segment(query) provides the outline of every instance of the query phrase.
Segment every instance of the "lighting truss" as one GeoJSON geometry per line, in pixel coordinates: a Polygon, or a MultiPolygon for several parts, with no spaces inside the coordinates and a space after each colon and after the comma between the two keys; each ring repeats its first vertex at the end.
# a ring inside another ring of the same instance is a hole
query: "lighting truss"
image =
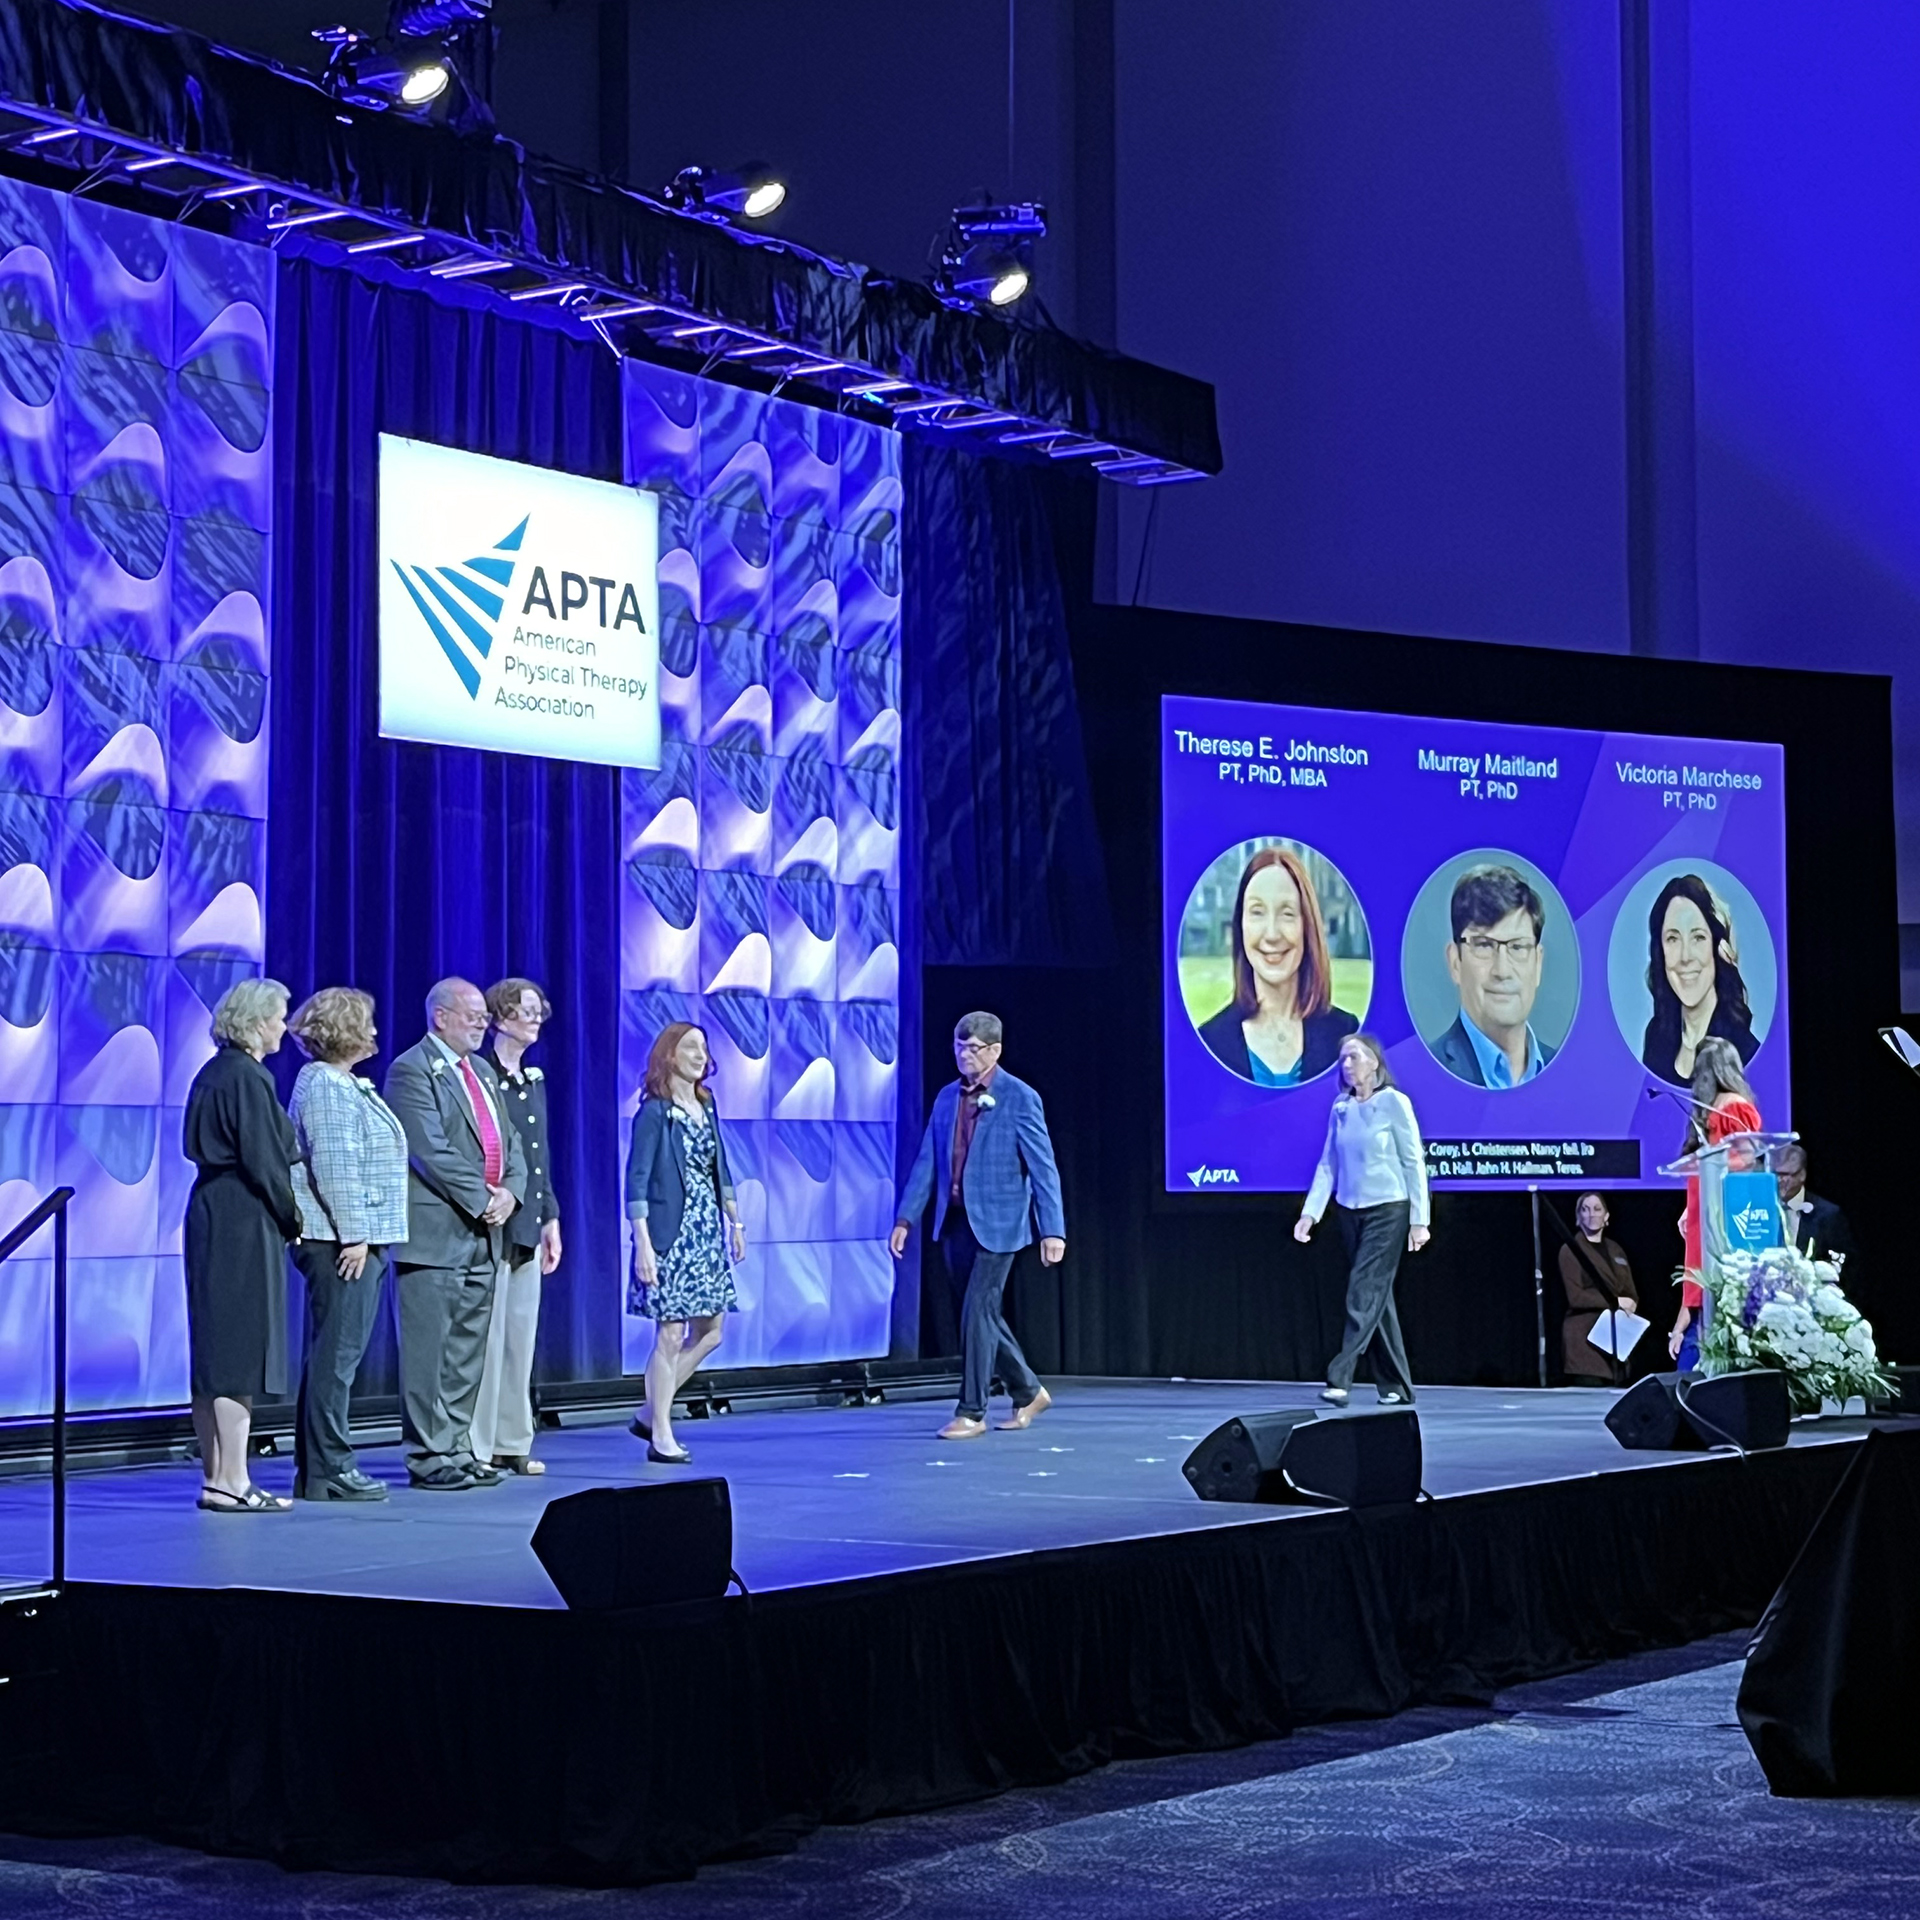
{"type": "MultiPolygon", "coordinates": [[[[186,218],[208,203],[223,204],[257,223],[271,245],[293,232],[330,241],[350,258],[373,257],[425,281],[472,281],[511,303],[559,311],[593,331],[618,355],[645,346],[699,358],[702,372],[719,371],[756,389],[859,414],[902,431],[934,431],[993,450],[1019,447],[1054,460],[1086,459],[1091,470],[1119,483],[1146,487],[1206,477],[1178,462],[1137,452],[952,391],[730,321],[722,321],[640,288],[563,272],[510,247],[485,247],[433,227],[415,227],[225,163],[167,149],[18,101],[0,99],[0,171],[11,154],[79,176],[70,191],[82,194],[110,182],[167,200],[175,217],[186,218]]],[[[647,205],[672,213],[663,203],[638,195],[647,205]]]]}

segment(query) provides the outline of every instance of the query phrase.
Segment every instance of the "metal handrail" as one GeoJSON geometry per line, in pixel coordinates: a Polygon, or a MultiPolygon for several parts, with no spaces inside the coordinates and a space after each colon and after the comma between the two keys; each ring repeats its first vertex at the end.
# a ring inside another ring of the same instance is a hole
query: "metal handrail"
{"type": "Polygon", "coordinates": [[[52,1585],[57,1589],[65,1584],[66,1556],[66,1452],[68,1320],[68,1208],[76,1189],[64,1185],[47,1194],[0,1242],[0,1263],[10,1257],[51,1219],[54,1239],[52,1470],[53,1474],[52,1585]]]}

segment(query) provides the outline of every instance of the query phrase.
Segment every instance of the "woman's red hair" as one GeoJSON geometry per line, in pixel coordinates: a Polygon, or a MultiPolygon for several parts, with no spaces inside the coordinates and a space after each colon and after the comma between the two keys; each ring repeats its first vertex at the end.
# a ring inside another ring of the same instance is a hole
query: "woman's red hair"
{"type": "MultiPolygon", "coordinates": [[[[693,1022],[672,1022],[661,1031],[650,1050],[643,1082],[646,1097],[671,1099],[672,1062],[679,1045],[688,1033],[698,1031],[706,1039],[705,1029],[693,1022]]],[[[704,1084],[696,1086],[696,1097],[711,1104],[711,1096],[704,1084]]],[[[711,1049],[702,1082],[713,1072],[711,1049]]]]}

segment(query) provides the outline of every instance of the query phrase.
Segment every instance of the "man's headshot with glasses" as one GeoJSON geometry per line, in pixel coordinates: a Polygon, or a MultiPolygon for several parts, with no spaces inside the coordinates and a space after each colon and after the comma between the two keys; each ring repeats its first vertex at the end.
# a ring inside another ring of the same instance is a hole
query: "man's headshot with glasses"
{"type": "Polygon", "coordinates": [[[1545,965],[1544,908],[1539,893],[1514,867],[1484,863],[1458,874],[1450,898],[1451,938],[1445,946],[1446,963],[1460,1003],[1457,1017],[1443,1033],[1426,1041],[1436,1060],[1458,1079],[1493,1090],[1511,1089],[1530,1082],[1552,1061],[1555,1049],[1541,1040],[1530,1024],[1545,965]]]}

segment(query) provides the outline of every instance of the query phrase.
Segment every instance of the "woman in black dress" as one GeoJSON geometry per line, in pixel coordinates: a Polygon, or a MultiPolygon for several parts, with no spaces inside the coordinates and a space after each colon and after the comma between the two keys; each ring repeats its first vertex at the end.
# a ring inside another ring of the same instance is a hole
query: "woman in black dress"
{"type": "Polygon", "coordinates": [[[217,1051],[196,1076],[188,1096],[183,1132],[183,1152],[199,1168],[187,1209],[184,1242],[193,1421],[205,1472],[200,1508],[228,1513],[284,1511],[292,1505],[250,1484],[249,1444],[253,1396],[285,1394],[287,1384],[286,1247],[300,1232],[291,1171],[299,1146],[262,1059],[280,1046],[287,1025],[288,990],[273,980],[248,979],[227,990],[213,1012],[217,1051]]]}

